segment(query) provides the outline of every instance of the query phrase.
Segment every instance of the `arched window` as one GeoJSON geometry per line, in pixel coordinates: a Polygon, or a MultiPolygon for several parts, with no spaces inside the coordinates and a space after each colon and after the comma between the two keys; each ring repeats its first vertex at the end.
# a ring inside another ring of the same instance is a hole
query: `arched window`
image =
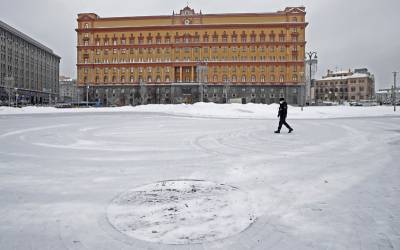
{"type": "Polygon", "coordinates": [[[153,77],[149,76],[148,75],[147,82],[152,82],[152,78],[153,77]]]}
{"type": "Polygon", "coordinates": [[[297,74],[293,74],[292,79],[294,81],[298,81],[298,79],[297,74]]]}
{"type": "Polygon", "coordinates": [[[242,75],[242,82],[246,82],[246,76],[244,75],[242,75]]]}
{"type": "Polygon", "coordinates": [[[165,78],[166,83],[167,82],[170,82],[170,77],[167,75],[165,78]]]}
{"type": "Polygon", "coordinates": [[[284,81],[284,75],[281,75],[279,79],[279,80],[282,84],[284,81]]]}
{"type": "Polygon", "coordinates": [[[228,80],[227,75],[223,75],[223,82],[227,82],[228,80]]]}
{"type": "Polygon", "coordinates": [[[244,30],[241,35],[241,41],[242,43],[246,43],[247,41],[247,35],[244,30]]]}
{"type": "Polygon", "coordinates": [[[261,82],[265,82],[265,75],[261,75],[261,79],[260,77],[261,82]]]}
{"type": "Polygon", "coordinates": [[[213,77],[213,82],[217,82],[218,81],[218,77],[219,76],[215,75],[213,77]]]}
{"type": "Polygon", "coordinates": [[[251,77],[251,82],[256,82],[256,77],[257,76],[253,75],[251,77]]]}
{"type": "Polygon", "coordinates": [[[238,76],[234,75],[232,77],[232,82],[237,82],[237,77],[238,76]]]}

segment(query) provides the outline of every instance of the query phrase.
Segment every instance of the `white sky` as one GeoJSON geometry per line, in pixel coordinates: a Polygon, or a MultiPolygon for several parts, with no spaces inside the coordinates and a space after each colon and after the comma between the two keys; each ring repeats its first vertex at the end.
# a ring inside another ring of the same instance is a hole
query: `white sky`
{"type": "MultiPolygon", "coordinates": [[[[325,74],[328,69],[343,69],[367,67],[376,77],[377,88],[386,88],[393,84],[392,71],[400,71],[400,17],[398,13],[400,6],[400,0],[383,0],[379,1],[367,0],[337,0],[333,1],[321,0],[290,0],[286,1],[278,0],[190,0],[189,5],[197,11],[201,9],[203,13],[256,12],[268,12],[282,10],[287,6],[295,6],[304,5],[307,9],[307,19],[310,24],[307,29],[307,50],[317,51],[319,59],[319,75],[325,74]]],[[[86,12],[94,12],[102,16],[123,16],[171,14],[173,10],[178,11],[187,5],[187,1],[169,0],[149,0],[145,1],[131,0],[0,0],[0,19],[54,50],[54,52],[62,57],[60,73],[65,75],[75,77],[76,73],[76,35],[75,30],[77,13],[86,12]]]]}

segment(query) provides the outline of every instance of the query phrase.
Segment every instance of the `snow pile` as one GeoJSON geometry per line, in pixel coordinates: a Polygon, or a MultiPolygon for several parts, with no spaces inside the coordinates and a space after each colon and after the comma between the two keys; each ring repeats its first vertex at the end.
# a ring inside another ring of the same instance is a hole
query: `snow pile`
{"type": "MultiPolygon", "coordinates": [[[[276,104],[267,105],[263,104],[225,104],[203,103],[197,103],[192,105],[181,104],[173,105],[146,105],[133,107],[129,106],[110,108],[91,108],[69,109],[58,109],[50,107],[30,107],[18,108],[0,107],[0,115],[19,114],[79,113],[92,113],[101,112],[105,113],[114,112],[139,112],[164,113],[173,115],[218,118],[239,118],[262,119],[275,119],[277,115],[278,105],[276,104]]],[[[302,112],[300,107],[289,106],[289,119],[314,119],[335,118],[358,117],[394,116],[398,113],[393,113],[393,108],[389,106],[355,107],[347,106],[306,107],[302,112]]]]}
{"type": "Polygon", "coordinates": [[[253,223],[254,219],[247,198],[247,194],[231,186],[204,181],[190,180],[181,180],[179,181],[166,181],[148,185],[128,191],[115,199],[108,208],[107,214],[110,222],[117,230],[131,237],[146,241],[168,244],[182,244],[199,243],[221,239],[240,233],[253,223]]]}

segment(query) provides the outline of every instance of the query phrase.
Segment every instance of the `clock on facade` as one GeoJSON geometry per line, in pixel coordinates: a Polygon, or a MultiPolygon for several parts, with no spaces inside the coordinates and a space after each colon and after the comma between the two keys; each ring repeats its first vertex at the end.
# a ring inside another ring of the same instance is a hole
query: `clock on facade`
{"type": "Polygon", "coordinates": [[[185,25],[189,25],[191,23],[190,19],[185,19],[184,22],[185,25]]]}

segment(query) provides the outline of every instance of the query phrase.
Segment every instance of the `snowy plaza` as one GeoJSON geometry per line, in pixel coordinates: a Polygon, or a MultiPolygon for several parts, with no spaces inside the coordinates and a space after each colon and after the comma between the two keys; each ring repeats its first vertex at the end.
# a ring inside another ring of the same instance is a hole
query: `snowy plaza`
{"type": "Polygon", "coordinates": [[[230,249],[400,249],[400,115],[396,115],[391,107],[306,107],[303,112],[297,107],[289,107],[289,122],[296,131],[289,135],[284,128],[279,136],[273,133],[277,126],[277,105],[233,105],[195,104],[94,109],[60,110],[52,108],[32,108],[16,109],[0,107],[0,249],[11,249],[230,249]]]}

